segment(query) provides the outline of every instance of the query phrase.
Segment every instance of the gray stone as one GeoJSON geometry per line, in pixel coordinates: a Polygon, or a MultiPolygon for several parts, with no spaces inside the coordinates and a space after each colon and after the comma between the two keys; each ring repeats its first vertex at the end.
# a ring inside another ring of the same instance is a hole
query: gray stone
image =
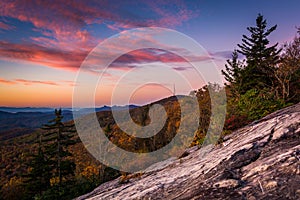
{"type": "Polygon", "coordinates": [[[77,198],[78,199],[300,199],[300,108],[300,104],[298,104],[268,115],[268,116],[232,133],[224,138],[224,145],[209,145],[200,149],[194,148],[187,150],[188,153],[183,157],[179,159],[172,158],[168,160],[154,165],[148,168],[141,177],[130,179],[128,183],[120,184],[118,179],[103,184],[90,193],[77,198]]]}

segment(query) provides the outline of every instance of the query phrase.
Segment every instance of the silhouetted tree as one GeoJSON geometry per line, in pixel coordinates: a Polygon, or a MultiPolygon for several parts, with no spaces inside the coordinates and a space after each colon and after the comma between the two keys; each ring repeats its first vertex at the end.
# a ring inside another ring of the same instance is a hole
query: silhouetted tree
{"type": "Polygon", "coordinates": [[[268,38],[271,33],[276,30],[277,25],[267,28],[267,22],[261,14],[258,14],[256,21],[256,25],[252,27],[246,27],[250,34],[249,36],[243,35],[242,43],[237,45],[239,48],[233,52],[231,60],[228,60],[222,73],[225,79],[228,83],[226,85],[226,90],[228,97],[227,106],[227,120],[224,126],[232,130],[240,127],[251,121],[255,120],[285,106],[285,102],[282,100],[282,96],[277,95],[279,88],[279,83],[282,78],[278,70],[278,68],[280,61],[280,53],[283,49],[277,48],[278,43],[271,46],[268,38]],[[246,57],[243,61],[239,60],[238,53],[246,57]]]}
{"type": "Polygon", "coordinates": [[[225,65],[225,70],[223,70],[221,71],[224,76],[225,80],[230,84],[225,84],[226,86],[231,88],[233,94],[238,95],[240,92],[243,82],[242,72],[244,67],[244,62],[240,61],[238,57],[238,53],[237,50],[234,50],[232,54],[232,58],[227,60],[227,62],[225,65]]]}
{"type": "Polygon", "coordinates": [[[30,170],[28,174],[24,176],[25,180],[26,192],[28,197],[37,195],[42,196],[42,192],[45,191],[50,188],[51,171],[48,158],[46,157],[42,148],[42,145],[40,141],[39,144],[38,150],[36,155],[32,155],[32,159],[30,161],[28,165],[29,169],[30,170]]]}
{"type": "Polygon", "coordinates": [[[61,191],[63,181],[71,180],[74,176],[75,169],[76,165],[72,160],[68,159],[72,154],[68,151],[67,146],[77,143],[72,139],[73,135],[73,129],[74,125],[67,126],[62,123],[63,118],[61,109],[55,111],[55,119],[51,120],[48,124],[44,125],[43,130],[47,130],[43,137],[42,142],[46,143],[45,148],[45,153],[49,160],[49,165],[54,176],[52,179],[53,181],[52,185],[56,185],[58,190],[57,192],[60,197],[61,191]]]}
{"type": "Polygon", "coordinates": [[[278,43],[272,46],[268,46],[269,44],[268,36],[277,29],[277,25],[273,26],[268,29],[266,21],[260,13],[256,19],[256,26],[246,28],[250,32],[250,36],[243,35],[242,44],[238,44],[239,49],[236,51],[246,57],[246,65],[240,73],[243,80],[242,88],[241,92],[244,93],[248,90],[254,88],[258,89],[269,88],[274,88],[275,85],[274,68],[279,62],[281,49],[277,49],[278,43]]]}

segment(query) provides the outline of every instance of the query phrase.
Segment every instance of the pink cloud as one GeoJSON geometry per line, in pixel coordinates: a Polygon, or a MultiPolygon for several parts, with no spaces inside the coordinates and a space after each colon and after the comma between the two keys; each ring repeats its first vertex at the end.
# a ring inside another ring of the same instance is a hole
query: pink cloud
{"type": "Polygon", "coordinates": [[[118,22],[111,24],[107,24],[106,26],[110,29],[114,31],[121,31],[123,29],[128,29],[138,27],[137,25],[131,24],[126,24],[118,22]]]}
{"type": "Polygon", "coordinates": [[[56,86],[60,84],[55,83],[57,82],[49,81],[43,81],[31,80],[19,79],[15,79],[15,82],[20,83],[25,85],[40,84],[50,85],[54,85],[56,86]]]}
{"type": "Polygon", "coordinates": [[[0,77],[0,84],[10,84],[8,85],[17,84],[15,83],[17,82],[8,80],[2,79],[0,77]]]}
{"type": "Polygon", "coordinates": [[[153,1],[144,1],[144,7],[149,9],[155,14],[156,18],[154,19],[148,18],[141,20],[137,18],[117,20],[111,20],[114,24],[107,24],[107,27],[114,31],[118,31],[131,28],[155,26],[160,27],[166,27],[171,28],[176,26],[181,25],[186,21],[197,16],[199,11],[196,9],[191,10],[187,8],[184,1],[177,0],[171,1],[151,0],[153,1]],[[171,7],[175,8],[175,11],[170,9],[171,7]]]}
{"type": "Polygon", "coordinates": [[[12,85],[16,84],[31,85],[39,84],[48,85],[57,86],[61,85],[65,85],[72,86],[72,87],[76,84],[72,81],[68,81],[64,80],[60,81],[53,82],[55,81],[41,80],[35,80],[17,79],[11,80],[1,79],[0,77],[0,84],[7,84],[12,85]]]}
{"type": "Polygon", "coordinates": [[[76,86],[75,82],[73,81],[60,81],[61,83],[66,84],[69,86],[73,87],[76,86]]]}
{"type": "Polygon", "coordinates": [[[84,29],[87,24],[87,21],[91,21],[92,17],[97,11],[97,9],[87,5],[83,2],[79,2],[75,3],[71,2],[64,4],[59,1],[53,1],[49,2],[45,1],[7,1],[3,0],[0,4],[0,12],[2,16],[14,18],[24,22],[31,22],[35,28],[33,30],[41,33],[44,37],[31,37],[31,41],[35,43],[46,47],[70,50],[81,48],[81,49],[90,50],[100,40],[93,37],[88,31],[84,29]]]}
{"type": "Polygon", "coordinates": [[[128,54],[123,55],[119,58],[118,58],[116,62],[119,63],[125,63],[123,64],[130,63],[140,63],[159,62],[165,62],[163,63],[172,62],[186,62],[184,59],[172,53],[156,49],[142,49],[140,50],[139,50],[131,52],[128,54]]]}
{"type": "MultiPolygon", "coordinates": [[[[143,63],[151,63],[155,62],[168,63],[176,63],[178,64],[183,63],[187,63],[188,61],[184,58],[173,53],[166,51],[158,49],[143,49],[139,50],[133,51],[120,57],[115,61],[111,64],[110,68],[128,71],[137,65],[143,63]]],[[[201,55],[203,56],[189,55],[185,54],[190,60],[195,61],[205,61],[214,59],[212,57],[208,55],[207,56],[201,55]]],[[[179,71],[188,70],[190,69],[188,67],[176,66],[172,68],[179,71]]],[[[183,51],[179,49],[178,49],[178,51],[183,51]]]]}
{"type": "Polygon", "coordinates": [[[172,5],[168,2],[162,1],[149,1],[141,2],[144,7],[148,7],[157,15],[156,19],[139,17],[132,13],[122,9],[122,6],[127,6],[132,2],[118,2],[118,4],[108,1],[94,1],[90,2],[78,1],[66,1],[62,4],[61,1],[27,1],[25,2],[21,0],[14,1],[2,0],[0,4],[0,12],[2,16],[12,17],[25,22],[31,22],[36,28],[36,30],[48,36],[51,34],[57,41],[70,40],[77,39],[80,41],[85,42],[89,39],[93,39],[89,33],[82,29],[87,25],[92,24],[107,24],[108,28],[115,30],[119,28],[125,29],[134,27],[149,26],[165,26],[172,27],[183,24],[182,23],[196,16],[197,12],[187,9],[183,1],[172,1],[172,5]],[[169,9],[172,6],[177,8],[175,12],[169,9]]]}
{"type": "Polygon", "coordinates": [[[0,29],[9,30],[11,30],[15,28],[14,26],[10,25],[7,24],[0,21],[0,29]]]}
{"type": "MultiPolygon", "coordinates": [[[[92,49],[98,44],[101,38],[95,38],[87,27],[92,24],[103,24],[113,30],[117,30],[145,26],[165,26],[174,27],[196,16],[197,13],[188,9],[183,1],[172,1],[172,6],[177,8],[177,13],[169,9],[170,2],[160,1],[151,1],[140,2],[145,8],[149,8],[157,16],[155,19],[136,16],[136,13],[130,12],[123,8],[124,5],[128,6],[131,2],[122,2],[114,3],[110,1],[66,1],[63,3],[57,0],[51,1],[25,1],[19,0],[15,1],[3,0],[0,3],[0,10],[1,16],[13,18],[17,19],[23,22],[29,22],[34,26],[33,31],[39,32],[42,36],[33,36],[27,39],[25,43],[18,44],[5,42],[0,42],[0,58],[11,60],[24,60],[56,68],[71,70],[77,69],[88,53],[92,49]]],[[[151,55],[146,53],[143,55],[137,55],[136,61],[139,62],[144,59],[149,61],[156,59],[151,55]]],[[[170,56],[165,56],[157,59],[166,62],[176,59],[170,56]]],[[[0,28],[7,30],[12,27],[0,21],[0,28]]]]}
{"type": "Polygon", "coordinates": [[[59,49],[50,49],[39,45],[27,44],[17,44],[1,41],[0,42],[0,57],[7,60],[19,60],[28,61],[45,65],[51,67],[69,70],[77,70],[80,66],[81,62],[83,61],[86,56],[88,52],[78,51],[74,52],[58,50],[59,49]]]}
{"type": "Polygon", "coordinates": [[[174,0],[171,5],[177,8],[177,12],[173,10],[173,11],[168,10],[169,6],[170,6],[170,2],[166,1],[147,1],[147,3],[152,10],[158,15],[161,17],[157,21],[153,20],[149,20],[149,23],[154,25],[163,26],[173,27],[176,26],[181,25],[186,21],[197,16],[198,15],[198,11],[197,10],[193,10],[193,11],[188,9],[183,1],[174,0]]]}

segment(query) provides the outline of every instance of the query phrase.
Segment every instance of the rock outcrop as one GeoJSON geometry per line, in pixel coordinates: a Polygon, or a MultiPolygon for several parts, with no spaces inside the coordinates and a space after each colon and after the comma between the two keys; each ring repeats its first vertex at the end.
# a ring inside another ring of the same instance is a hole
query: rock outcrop
{"type": "Polygon", "coordinates": [[[124,183],[120,183],[120,178],[103,184],[90,193],[80,197],[77,199],[300,199],[300,103],[271,114],[262,119],[251,124],[225,137],[223,143],[219,145],[209,145],[199,149],[195,147],[188,149],[186,153],[180,158],[171,158],[163,162],[155,164],[141,174],[135,175],[124,183]]]}

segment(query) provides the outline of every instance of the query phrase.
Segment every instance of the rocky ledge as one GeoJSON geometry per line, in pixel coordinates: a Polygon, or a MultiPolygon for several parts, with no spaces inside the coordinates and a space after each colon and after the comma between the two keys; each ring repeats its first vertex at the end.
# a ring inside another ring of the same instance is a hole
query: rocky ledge
{"type": "Polygon", "coordinates": [[[128,180],[120,182],[120,178],[103,184],[90,193],[82,196],[76,199],[254,199],[300,199],[300,103],[296,105],[283,109],[271,114],[260,120],[234,132],[232,134],[225,137],[223,143],[219,145],[209,145],[199,149],[195,147],[188,149],[184,155],[180,158],[172,158],[166,161],[154,165],[149,169],[142,173],[128,176],[128,180]]]}

